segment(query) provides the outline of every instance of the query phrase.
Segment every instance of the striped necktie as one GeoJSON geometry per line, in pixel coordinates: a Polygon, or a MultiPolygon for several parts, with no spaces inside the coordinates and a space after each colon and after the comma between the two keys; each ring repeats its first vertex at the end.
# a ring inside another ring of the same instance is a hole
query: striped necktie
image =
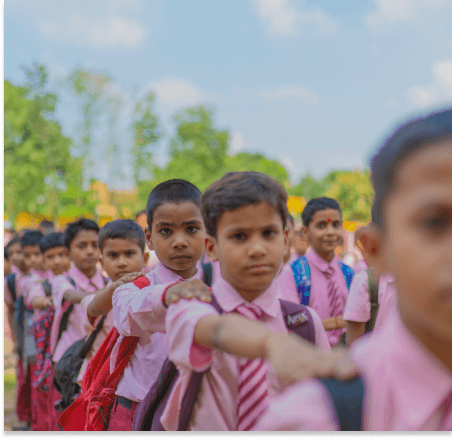
{"type": "Polygon", "coordinates": [[[329,266],[324,273],[328,280],[328,284],[327,288],[329,305],[330,316],[333,317],[339,314],[339,307],[337,291],[337,287],[336,283],[334,279],[334,274],[335,272],[333,267],[329,266]]]}
{"type": "MultiPolygon", "coordinates": [[[[257,358],[253,360],[243,359],[239,359],[239,380],[237,410],[237,417],[238,421],[237,426],[237,431],[249,431],[255,424],[263,412],[268,406],[268,385],[266,377],[266,368],[263,360],[257,358]]],[[[237,307],[235,311],[250,320],[255,321],[259,320],[263,312],[260,308],[250,302],[237,307]]]]}

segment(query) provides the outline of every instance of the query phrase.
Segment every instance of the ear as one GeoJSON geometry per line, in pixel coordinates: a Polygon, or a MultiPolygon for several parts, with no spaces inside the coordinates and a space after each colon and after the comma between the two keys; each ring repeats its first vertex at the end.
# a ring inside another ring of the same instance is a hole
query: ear
{"type": "Polygon", "coordinates": [[[144,231],[147,245],[150,250],[154,251],[154,248],[152,242],[152,235],[151,230],[149,227],[145,227],[144,231]]]}
{"type": "Polygon", "coordinates": [[[148,266],[147,265],[150,255],[150,253],[146,252],[144,252],[143,255],[144,266],[148,266]]]}
{"type": "Polygon", "coordinates": [[[299,235],[300,233],[300,237],[307,242],[309,242],[308,229],[307,227],[303,225],[300,230],[299,235]]]}
{"type": "Polygon", "coordinates": [[[205,252],[207,255],[210,261],[215,262],[213,261],[218,261],[218,246],[216,238],[213,237],[209,235],[206,235],[205,242],[205,252]]]}
{"type": "Polygon", "coordinates": [[[382,247],[382,237],[381,232],[378,227],[371,223],[361,234],[359,240],[362,245],[363,249],[363,255],[369,267],[372,267],[377,275],[379,276],[387,271],[384,261],[382,247]]]}

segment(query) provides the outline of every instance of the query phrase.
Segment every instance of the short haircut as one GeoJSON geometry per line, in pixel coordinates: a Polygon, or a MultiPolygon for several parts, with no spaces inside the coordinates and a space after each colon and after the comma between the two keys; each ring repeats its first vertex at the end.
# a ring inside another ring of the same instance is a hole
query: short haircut
{"type": "Polygon", "coordinates": [[[55,232],[44,235],[40,242],[40,249],[42,253],[43,253],[50,249],[57,247],[66,247],[65,244],[65,234],[60,232],[55,232]]]}
{"type": "Polygon", "coordinates": [[[106,223],[101,229],[99,233],[99,245],[101,252],[107,239],[123,239],[135,242],[141,249],[143,253],[145,249],[145,236],[141,227],[131,219],[120,219],[106,223]]]}
{"type": "Polygon", "coordinates": [[[8,248],[17,243],[19,243],[21,246],[21,239],[18,235],[16,236],[15,236],[7,243],[6,248],[8,248]]]}
{"type": "Polygon", "coordinates": [[[248,205],[266,202],[270,205],[277,211],[281,218],[283,223],[283,228],[285,228],[288,214],[287,205],[287,193],[281,184],[267,175],[259,172],[249,171],[244,172],[239,172],[227,173],[220,179],[207,188],[202,197],[202,212],[207,233],[211,236],[216,237],[218,223],[223,213],[235,210],[248,205]]]}
{"type": "Polygon", "coordinates": [[[336,200],[326,197],[319,197],[321,198],[316,198],[309,200],[304,209],[301,216],[304,227],[308,227],[315,213],[322,210],[329,209],[333,209],[338,210],[342,217],[342,214],[340,206],[336,200]]]}
{"type": "Polygon", "coordinates": [[[383,209],[385,200],[394,188],[395,178],[397,171],[402,163],[412,154],[417,151],[422,147],[425,147],[432,143],[439,141],[446,137],[452,136],[452,109],[449,108],[412,119],[396,128],[389,137],[384,140],[371,160],[371,176],[375,194],[374,202],[372,208],[372,222],[381,228],[383,224],[383,209]]]}
{"type": "Polygon", "coordinates": [[[161,183],[154,188],[151,192],[148,199],[146,209],[148,227],[152,228],[153,217],[155,210],[160,206],[166,203],[174,203],[178,204],[184,202],[191,202],[200,208],[201,202],[201,191],[194,185],[186,180],[178,179],[172,179],[161,183]]]}
{"type": "Polygon", "coordinates": [[[45,233],[51,233],[55,231],[54,223],[51,221],[45,219],[43,220],[42,220],[39,226],[40,230],[41,228],[45,229],[45,233]]]}
{"type": "Polygon", "coordinates": [[[69,249],[72,242],[75,238],[79,232],[84,231],[92,230],[99,234],[99,226],[92,220],[84,218],[80,218],[80,219],[74,222],[68,224],[65,230],[65,246],[69,249]]]}
{"type": "Polygon", "coordinates": [[[39,246],[41,240],[43,236],[44,235],[40,232],[35,230],[31,231],[27,231],[23,236],[21,239],[21,244],[22,248],[26,247],[27,246],[39,246]]]}
{"type": "Polygon", "coordinates": [[[4,250],[4,258],[8,260],[9,260],[9,256],[7,247],[5,245],[4,250]]]}

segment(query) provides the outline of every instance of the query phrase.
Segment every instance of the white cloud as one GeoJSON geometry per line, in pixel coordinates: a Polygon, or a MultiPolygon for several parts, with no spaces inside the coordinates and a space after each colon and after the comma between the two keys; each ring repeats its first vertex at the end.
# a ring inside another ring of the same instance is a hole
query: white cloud
{"type": "Polygon", "coordinates": [[[444,6],[450,5],[450,0],[374,0],[376,8],[376,10],[368,14],[364,17],[364,21],[368,28],[374,31],[378,31],[387,25],[399,22],[411,22],[426,18],[431,13],[436,13],[441,10],[444,6]]]}
{"type": "Polygon", "coordinates": [[[432,67],[432,72],[433,80],[431,84],[426,86],[415,85],[408,90],[408,97],[412,104],[417,108],[423,108],[442,103],[449,102],[452,100],[452,60],[445,60],[434,63],[432,67]]]}
{"type": "Polygon", "coordinates": [[[126,19],[117,15],[95,19],[78,13],[72,12],[65,21],[64,17],[59,21],[39,21],[38,28],[42,34],[46,37],[66,40],[78,45],[83,44],[90,44],[93,46],[102,48],[122,46],[127,47],[133,47],[139,45],[143,40],[147,33],[146,29],[138,22],[126,19]]]}
{"type": "Polygon", "coordinates": [[[278,100],[292,98],[296,98],[301,99],[304,103],[309,105],[313,105],[318,104],[319,100],[315,93],[303,87],[295,86],[282,86],[272,90],[264,90],[259,95],[265,99],[272,100],[278,100]]]}
{"type": "Polygon", "coordinates": [[[312,25],[316,31],[321,34],[328,35],[334,33],[338,28],[338,22],[333,18],[325,13],[322,8],[316,7],[309,9],[302,9],[295,7],[295,0],[253,0],[254,5],[261,20],[266,27],[269,34],[279,36],[291,36],[295,35],[299,26],[312,25]]]}
{"type": "Polygon", "coordinates": [[[235,154],[243,150],[245,145],[245,143],[243,137],[241,133],[237,131],[233,131],[231,135],[230,142],[230,152],[231,154],[235,154]]]}

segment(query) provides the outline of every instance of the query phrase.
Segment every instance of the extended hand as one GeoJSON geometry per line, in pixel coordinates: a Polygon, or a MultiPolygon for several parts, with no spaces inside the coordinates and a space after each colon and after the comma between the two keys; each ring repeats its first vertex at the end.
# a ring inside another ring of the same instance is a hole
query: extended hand
{"type": "Polygon", "coordinates": [[[144,275],[144,273],[140,272],[130,272],[132,273],[128,273],[120,278],[115,282],[117,288],[123,284],[132,282],[138,278],[139,277],[144,275]]]}
{"type": "Polygon", "coordinates": [[[191,299],[196,298],[204,302],[211,302],[212,294],[210,288],[205,285],[201,280],[197,279],[193,279],[175,284],[168,288],[165,295],[165,305],[168,306],[172,303],[176,302],[180,299],[191,299]]]}

